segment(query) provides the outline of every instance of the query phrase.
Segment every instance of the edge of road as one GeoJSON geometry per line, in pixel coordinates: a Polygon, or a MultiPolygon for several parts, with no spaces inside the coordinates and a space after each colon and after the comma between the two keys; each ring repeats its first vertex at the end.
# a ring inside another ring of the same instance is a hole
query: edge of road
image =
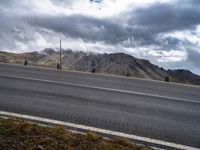
{"type": "Polygon", "coordinates": [[[114,77],[119,78],[129,79],[136,80],[147,81],[161,83],[165,84],[178,85],[183,86],[196,88],[200,88],[200,86],[196,85],[188,84],[181,83],[171,82],[167,82],[158,80],[148,79],[142,78],[132,77],[128,77],[116,75],[101,73],[93,73],[80,71],[72,70],[62,70],[51,68],[44,67],[38,66],[25,66],[21,64],[14,64],[4,63],[0,62],[0,65],[8,65],[22,67],[26,68],[26,67],[38,69],[41,69],[53,71],[63,72],[76,73],[87,74],[91,75],[106,76],[114,77]]]}
{"type": "Polygon", "coordinates": [[[67,127],[69,127],[75,129],[81,129],[86,131],[90,131],[107,135],[115,136],[120,137],[126,138],[130,139],[147,143],[158,145],[166,147],[178,149],[182,149],[199,150],[199,148],[183,145],[170,142],[163,141],[145,137],[139,136],[136,135],[123,133],[109,130],[88,126],[67,122],[56,120],[39,117],[22,114],[14,113],[12,112],[0,111],[0,117],[14,117],[22,119],[29,120],[33,122],[35,121],[37,122],[35,123],[40,122],[40,124],[45,124],[45,123],[49,124],[60,125],[67,127]]]}

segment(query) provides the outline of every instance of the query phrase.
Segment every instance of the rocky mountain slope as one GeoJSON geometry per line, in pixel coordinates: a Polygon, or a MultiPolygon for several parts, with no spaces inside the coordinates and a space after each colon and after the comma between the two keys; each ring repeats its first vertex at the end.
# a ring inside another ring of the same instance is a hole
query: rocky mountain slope
{"type": "MultiPolygon", "coordinates": [[[[135,77],[142,78],[160,80],[165,80],[166,76],[169,76],[170,81],[191,84],[200,85],[200,76],[196,75],[191,72],[187,70],[166,70],[150,63],[148,60],[140,59],[134,57],[130,55],[122,53],[106,54],[98,54],[79,52],[75,52],[71,50],[64,50],[62,57],[63,69],[70,70],[75,70],[79,71],[90,72],[95,69],[95,73],[102,73],[118,75],[123,76],[135,77]]],[[[40,52],[33,52],[20,54],[16,54],[4,52],[0,52],[0,62],[7,63],[19,64],[23,64],[24,60],[28,60],[28,64],[30,65],[48,67],[56,68],[57,64],[59,60],[59,53],[51,49],[46,49],[40,52]]]]}

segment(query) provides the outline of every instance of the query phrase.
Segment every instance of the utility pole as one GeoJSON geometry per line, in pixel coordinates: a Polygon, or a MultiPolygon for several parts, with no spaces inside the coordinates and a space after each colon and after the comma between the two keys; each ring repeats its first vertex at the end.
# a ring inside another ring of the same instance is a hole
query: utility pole
{"type": "Polygon", "coordinates": [[[62,70],[62,52],[61,47],[62,49],[61,44],[61,38],[60,41],[60,68],[58,68],[62,70]]]}

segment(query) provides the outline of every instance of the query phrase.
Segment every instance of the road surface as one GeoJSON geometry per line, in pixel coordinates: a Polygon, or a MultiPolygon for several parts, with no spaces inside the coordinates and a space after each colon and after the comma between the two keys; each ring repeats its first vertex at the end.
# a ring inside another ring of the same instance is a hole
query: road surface
{"type": "Polygon", "coordinates": [[[53,119],[104,129],[146,137],[193,147],[200,148],[200,87],[154,81],[103,75],[64,71],[60,71],[56,70],[21,66],[16,65],[0,64],[0,111],[12,112],[53,119]]]}

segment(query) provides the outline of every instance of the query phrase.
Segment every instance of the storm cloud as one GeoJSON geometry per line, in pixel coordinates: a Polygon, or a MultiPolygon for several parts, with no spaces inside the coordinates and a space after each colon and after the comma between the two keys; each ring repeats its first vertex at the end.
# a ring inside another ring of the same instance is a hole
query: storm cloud
{"type": "Polygon", "coordinates": [[[122,0],[105,0],[100,3],[94,3],[89,0],[79,0],[75,1],[71,0],[46,0],[42,1],[32,0],[28,2],[24,0],[19,1],[15,0],[2,0],[0,3],[0,50],[23,52],[26,51],[41,50],[46,47],[56,48],[58,39],[62,36],[63,41],[65,48],[69,48],[83,50],[105,52],[125,52],[136,56],[137,57],[149,59],[151,61],[166,68],[173,68],[179,64],[187,64],[184,66],[180,66],[184,69],[190,69],[200,74],[197,68],[200,67],[200,63],[198,60],[200,57],[200,4],[199,0],[167,0],[158,2],[154,0],[151,0],[151,3],[146,3],[142,1],[139,3],[129,1],[122,3],[122,0]]]}
{"type": "Polygon", "coordinates": [[[92,17],[80,15],[73,15],[71,16],[65,16],[61,17],[55,16],[35,17],[27,18],[26,19],[28,23],[34,26],[36,26],[49,29],[54,31],[57,32],[63,33],[64,35],[69,36],[75,38],[82,38],[83,40],[95,42],[96,41],[103,41],[109,43],[117,43],[122,41],[120,40],[126,39],[129,34],[128,30],[119,24],[117,24],[107,19],[99,19],[92,17]]]}

